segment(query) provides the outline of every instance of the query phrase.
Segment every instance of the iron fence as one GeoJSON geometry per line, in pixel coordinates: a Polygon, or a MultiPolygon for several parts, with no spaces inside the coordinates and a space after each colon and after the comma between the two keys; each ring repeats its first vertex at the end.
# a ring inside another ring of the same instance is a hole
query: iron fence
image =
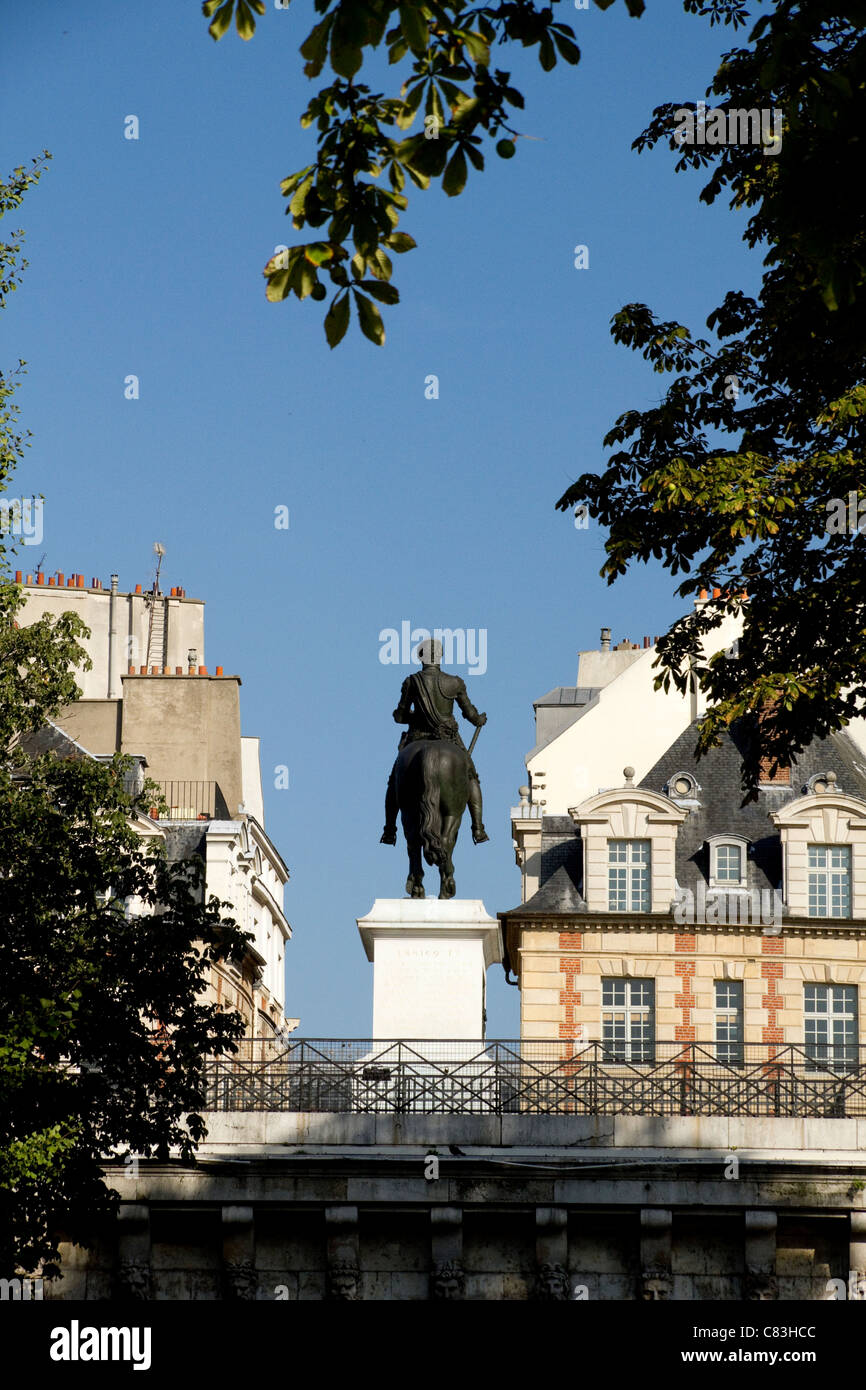
{"type": "Polygon", "coordinates": [[[571,1044],[552,1041],[412,1041],[247,1039],[235,1056],[208,1061],[206,1068],[206,1107],[216,1111],[278,1111],[411,1114],[557,1114],[673,1116],[766,1116],[808,1118],[866,1117],[866,1048],[844,1047],[836,1060],[799,1046],[746,1045],[739,1061],[725,1060],[712,1044],[657,1042],[650,1060],[626,1060],[608,1043],[571,1044]]]}

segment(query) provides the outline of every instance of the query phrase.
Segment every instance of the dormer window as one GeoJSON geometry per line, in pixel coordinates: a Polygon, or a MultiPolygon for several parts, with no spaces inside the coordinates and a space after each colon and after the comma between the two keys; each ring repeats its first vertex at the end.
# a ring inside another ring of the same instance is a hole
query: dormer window
{"type": "Polygon", "coordinates": [[[696,779],[690,772],[679,772],[669,779],[665,789],[667,794],[671,799],[679,801],[690,801],[695,800],[700,789],[696,779]]]}
{"type": "Polygon", "coordinates": [[[832,772],[815,773],[807,782],[803,790],[805,794],[821,794],[831,792],[840,792],[844,790],[837,784],[836,775],[832,772]]]}
{"type": "Polygon", "coordinates": [[[863,920],[866,915],[866,898],[862,887],[866,862],[866,800],[838,791],[832,771],[823,775],[824,789],[815,784],[807,795],[799,798],[770,816],[780,833],[784,857],[785,900],[792,916],[863,920]]]}
{"type": "Polygon", "coordinates": [[[812,917],[847,918],[851,913],[851,851],[850,846],[808,845],[808,915],[812,917]]]}
{"type": "Polygon", "coordinates": [[[649,840],[610,840],[608,844],[609,852],[609,910],[619,912],[648,912],[650,908],[650,868],[651,848],[649,840]]]}
{"type": "Polygon", "coordinates": [[[687,808],[678,806],[667,796],[634,784],[632,768],[623,769],[627,780],[624,786],[597,794],[569,811],[582,840],[584,895],[589,911],[668,913],[676,892],[675,857],[677,830],[690,813],[687,808]]]}
{"type": "Polygon", "coordinates": [[[709,853],[709,880],[710,886],[719,890],[745,888],[747,876],[747,859],[748,841],[741,837],[725,836],[715,836],[708,841],[709,853]]]}

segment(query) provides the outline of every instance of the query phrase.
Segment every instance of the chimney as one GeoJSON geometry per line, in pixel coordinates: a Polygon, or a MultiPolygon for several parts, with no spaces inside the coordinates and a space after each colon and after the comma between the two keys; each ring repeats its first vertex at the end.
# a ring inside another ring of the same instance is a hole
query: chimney
{"type": "Polygon", "coordinates": [[[118,574],[112,573],[110,577],[108,652],[108,685],[107,694],[109,699],[117,698],[121,692],[118,687],[120,673],[119,668],[115,677],[115,665],[119,664],[117,655],[119,647],[119,641],[117,619],[117,601],[119,578],[118,574]]]}
{"type": "Polygon", "coordinates": [[[611,647],[611,628],[603,627],[600,634],[601,652],[609,652],[611,647]]]}

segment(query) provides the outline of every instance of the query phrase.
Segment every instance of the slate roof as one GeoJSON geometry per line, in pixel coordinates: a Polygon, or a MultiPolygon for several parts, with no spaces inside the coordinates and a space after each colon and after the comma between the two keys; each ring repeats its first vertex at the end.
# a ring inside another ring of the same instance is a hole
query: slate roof
{"type": "Polygon", "coordinates": [[[540,706],[569,705],[586,705],[598,695],[600,688],[592,687],[556,687],[532,703],[535,710],[540,706]]]}
{"type": "MultiPolygon", "coordinates": [[[[676,773],[689,772],[699,785],[694,798],[674,801],[690,812],[677,833],[676,876],[679,887],[696,890],[700,882],[709,882],[708,840],[715,835],[738,835],[751,842],[747,860],[747,888],[772,891],[782,884],[782,859],[780,837],[768,816],[806,793],[808,780],[818,773],[835,772],[837,790],[866,800],[866,770],[860,751],[844,730],[815,741],[791,763],[790,784],[776,783],[760,787],[757,801],[744,805],[740,778],[741,738],[736,729],[697,763],[694,754],[697,738],[696,722],[681,734],[638,784],[661,795],[676,773]]],[[[587,911],[582,894],[582,856],[580,840],[570,816],[543,817],[539,887],[531,899],[500,917],[587,911]]]]}
{"type": "Polygon", "coordinates": [[[686,800],[679,804],[689,807],[689,814],[678,831],[676,855],[676,875],[679,885],[693,890],[710,876],[706,843],[714,835],[741,835],[752,843],[747,862],[747,888],[763,890],[780,888],[782,877],[781,841],[769,815],[803,795],[808,781],[816,773],[832,771],[836,773],[838,790],[866,799],[866,770],[858,766],[859,751],[844,731],[815,741],[791,763],[790,784],[777,783],[759,787],[757,801],[744,805],[740,777],[741,741],[736,732],[723,738],[722,744],[696,763],[697,724],[693,724],[677,739],[639,784],[660,793],[677,772],[690,772],[697,781],[696,805],[686,800]]]}
{"type": "Polygon", "coordinates": [[[49,719],[43,727],[22,737],[20,747],[29,755],[35,757],[52,751],[65,758],[94,758],[92,754],[49,719]]]}
{"type": "Polygon", "coordinates": [[[601,687],[556,687],[532,703],[535,713],[538,742],[526,757],[531,758],[573,725],[598,698],[601,687]]]}
{"type": "Polygon", "coordinates": [[[533,896],[518,908],[513,909],[501,916],[534,914],[547,915],[578,912],[585,912],[587,907],[570,872],[565,865],[561,864],[542,885],[533,896]]]}

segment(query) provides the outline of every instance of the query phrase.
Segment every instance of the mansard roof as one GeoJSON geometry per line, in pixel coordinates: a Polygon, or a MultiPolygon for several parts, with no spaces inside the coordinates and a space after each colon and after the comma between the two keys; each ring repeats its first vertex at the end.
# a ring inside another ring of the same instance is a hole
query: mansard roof
{"type": "MultiPolygon", "coordinates": [[[[859,750],[844,730],[815,741],[792,761],[789,784],[777,782],[760,787],[757,801],[742,805],[741,768],[742,734],[735,730],[698,762],[695,758],[698,725],[694,722],[673,743],[635,787],[611,789],[583,803],[588,811],[596,801],[608,802],[621,793],[651,792],[654,800],[689,812],[678,829],[676,849],[676,880],[681,887],[693,890],[709,879],[709,842],[715,837],[739,837],[748,842],[747,885],[750,889],[773,890],[782,882],[782,856],[780,835],[770,815],[785,812],[803,799],[809,780],[819,773],[833,772],[837,778],[834,795],[866,801],[866,768],[861,767],[859,750]],[[681,801],[667,797],[664,790],[676,773],[690,772],[698,784],[694,796],[681,801]]],[[[582,893],[583,867],[579,829],[568,815],[543,816],[538,890],[529,900],[499,917],[554,916],[588,911],[582,893]]]]}
{"type": "Polygon", "coordinates": [[[525,903],[499,915],[504,918],[513,916],[522,918],[529,915],[546,916],[587,911],[586,904],[578,889],[577,885],[566,864],[560,864],[532,896],[525,903]]]}

